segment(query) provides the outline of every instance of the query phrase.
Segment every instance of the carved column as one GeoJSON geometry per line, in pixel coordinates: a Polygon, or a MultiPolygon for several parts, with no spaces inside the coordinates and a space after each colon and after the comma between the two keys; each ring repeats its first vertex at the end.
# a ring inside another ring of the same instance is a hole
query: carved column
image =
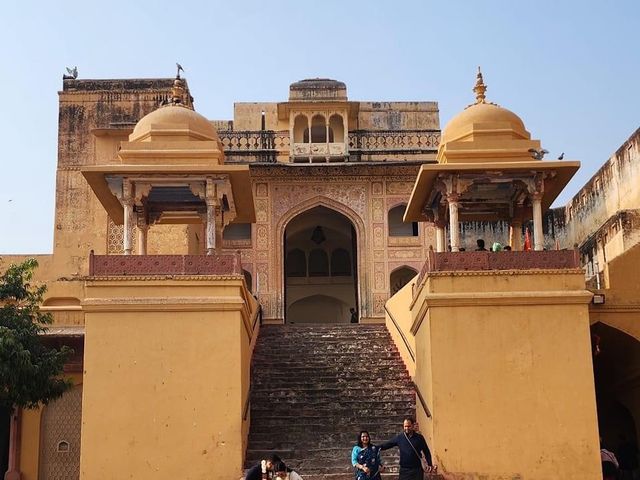
{"type": "Polygon", "coordinates": [[[343,133],[344,151],[345,157],[349,157],[349,149],[348,128],[348,123],[347,119],[348,113],[347,111],[347,116],[343,115],[342,114],[343,129],[343,133]]]}
{"type": "Polygon", "coordinates": [[[134,203],[133,192],[133,185],[131,181],[125,178],[123,181],[122,190],[123,188],[122,201],[124,212],[123,243],[124,255],[131,255],[132,251],[132,238],[134,222],[134,211],[133,207],[134,203]]]}
{"type": "Polygon", "coordinates": [[[138,239],[138,255],[147,255],[147,243],[149,226],[147,222],[146,217],[143,213],[138,213],[137,217],[138,239]]]}
{"type": "Polygon", "coordinates": [[[217,186],[211,178],[206,179],[206,208],[207,206],[205,228],[206,232],[205,236],[206,240],[206,247],[207,255],[211,255],[215,253],[216,243],[216,226],[217,210],[219,210],[219,201],[217,197],[217,186]]]}
{"type": "Polygon", "coordinates": [[[513,251],[522,251],[522,222],[519,220],[512,220],[510,223],[509,239],[510,245],[513,251]]]}
{"type": "Polygon", "coordinates": [[[541,202],[542,198],[542,193],[537,192],[532,195],[533,220],[534,224],[534,250],[539,251],[543,250],[544,238],[543,233],[542,210],[541,202]]]}
{"type": "Polygon", "coordinates": [[[308,132],[308,138],[309,154],[311,154],[312,134],[312,118],[308,115],[307,114],[308,132]]]}
{"type": "Polygon", "coordinates": [[[326,161],[329,161],[330,152],[329,148],[329,133],[330,129],[329,120],[330,119],[326,118],[325,128],[326,132],[326,153],[327,153],[326,157],[326,161]]]}
{"type": "Polygon", "coordinates": [[[447,195],[447,201],[449,209],[449,225],[451,249],[452,252],[459,252],[460,242],[459,224],[458,215],[459,199],[459,195],[455,193],[447,195]]]}
{"type": "Polygon", "coordinates": [[[446,250],[445,231],[444,225],[438,224],[436,224],[436,252],[443,252],[446,250]]]}

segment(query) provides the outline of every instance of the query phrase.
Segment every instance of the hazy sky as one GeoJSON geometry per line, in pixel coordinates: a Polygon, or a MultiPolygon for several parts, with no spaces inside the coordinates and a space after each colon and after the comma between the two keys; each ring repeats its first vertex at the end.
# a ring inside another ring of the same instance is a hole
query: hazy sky
{"type": "Polygon", "coordinates": [[[212,119],[231,119],[234,101],[285,101],[290,82],[321,75],[346,82],[350,100],[431,100],[439,102],[441,126],[473,100],[472,88],[477,66],[481,64],[488,89],[487,98],[519,114],[533,137],[542,141],[552,160],[565,151],[565,158],[583,161],[581,170],[556,204],[565,203],[640,125],[640,0],[438,1],[239,1],[63,1],[4,0],[0,15],[0,90],[2,97],[0,128],[3,150],[0,198],[0,253],[47,253],[52,249],[57,133],[58,96],[65,67],[77,65],[80,78],[173,77],[177,60],[183,65],[199,112],[212,119]]]}

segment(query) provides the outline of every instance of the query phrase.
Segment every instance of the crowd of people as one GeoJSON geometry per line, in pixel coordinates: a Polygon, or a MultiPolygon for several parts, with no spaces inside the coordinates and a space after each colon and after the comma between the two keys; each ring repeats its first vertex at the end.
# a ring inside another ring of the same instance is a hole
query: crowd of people
{"type": "MultiPolygon", "coordinates": [[[[400,455],[398,480],[423,480],[424,473],[437,473],[437,466],[433,466],[431,454],[425,439],[417,430],[417,425],[412,418],[405,418],[403,422],[403,431],[391,439],[377,446],[373,444],[368,431],[361,431],[358,435],[356,443],[351,452],[351,463],[354,469],[355,480],[381,480],[381,474],[384,470],[384,462],[381,456],[381,451],[397,447],[400,455]]],[[[269,458],[254,466],[246,472],[244,480],[303,480],[300,475],[286,466],[279,456],[274,454],[269,458]]]]}

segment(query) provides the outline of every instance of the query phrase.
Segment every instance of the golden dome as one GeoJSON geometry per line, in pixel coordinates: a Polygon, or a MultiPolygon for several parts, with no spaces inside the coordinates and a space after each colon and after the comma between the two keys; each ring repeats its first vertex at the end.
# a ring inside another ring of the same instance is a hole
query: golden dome
{"type": "Polygon", "coordinates": [[[523,122],[519,116],[509,110],[494,104],[488,103],[477,103],[468,107],[449,121],[442,132],[441,143],[457,140],[472,133],[487,130],[493,130],[497,132],[506,133],[510,130],[512,134],[515,138],[520,138],[529,139],[530,135],[527,131],[523,122]]]}
{"type": "Polygon", "coordinates": [[[157,140],[161,139],[165,141],[173,139],[178,140],[218,140],[216,129],[208,119],[191,109],[181,104],[170,104],[159,108],[145,116],[138,122],[129,138],[130,142],[157,140]]]}
{"type": "Polygon", "coordinates": [[[476,134],[485,138],[496,136],[504,138],[506,136],[515,139],[531,139],[530,135],[521,119],[514,113],[493,103],[487,103],[485,99],[486,86],[479,66],[478,67],[477,79],[473,90],[476,95],[476,103],[469,106],[459,114],[450,120],[442,132],[441,139],[441,144],[471,137],[476,134]]]}

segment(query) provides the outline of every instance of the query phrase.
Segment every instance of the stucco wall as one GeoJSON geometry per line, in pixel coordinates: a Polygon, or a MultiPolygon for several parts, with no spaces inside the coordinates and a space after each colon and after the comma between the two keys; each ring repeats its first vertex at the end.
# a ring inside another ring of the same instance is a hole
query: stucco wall
{"type": "Polygon", "coordinates": [[[185,280],[118,281],[98,280],[89,283],[84,307],[86,311],[81,479],[118,479],[123,477],[165,479],[224,479],[240,477],[248,423],[242,415],[249,388],[249,364],[255,303],[244,288],[242,280],[185,280]]]}
{"type": "MultiPolygon", "coordinates": [[[[421,429],[431,443],[436,463],[453,478],[472,478],[495,479],[520,477],[530,479],[562,478],[567,479],[600,479],[599,449],[589,330],[588,303],[591,295],[585,291],[582,273],[575,271],[529,271],[518,274],[510,273],[483,275],[468,273],[444,273],[431,276],[417,289],[413,304],[404,297],[404,309],[411,307],[412,329],[415,335],[416,361],[415,380],[433,415],[432,419],[427,418],[423,409],[417,408],[421,429]]],[[[402,310],[401,292],[389,302],[395,310],[402,310]]]]}

